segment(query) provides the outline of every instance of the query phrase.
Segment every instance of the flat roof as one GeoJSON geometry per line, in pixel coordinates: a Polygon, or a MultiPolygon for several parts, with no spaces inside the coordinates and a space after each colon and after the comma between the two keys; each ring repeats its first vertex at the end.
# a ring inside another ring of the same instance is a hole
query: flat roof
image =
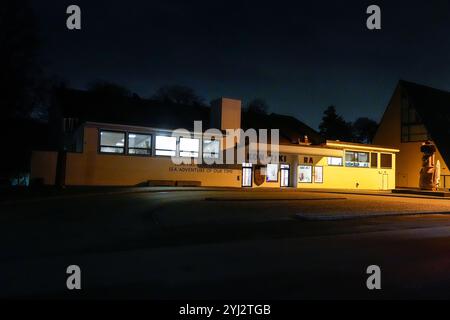
{"type": "Polygon", "coordinates": [[[325,144],[326,147],[331,147],[343,149],[358,149],[365,150],[384,151],[394,153],[401,151],[399,149],[391,148],[384,146],[368,144],[356,143],[350,142],[346,142],[335,140],[327,140],[325,144]]]}

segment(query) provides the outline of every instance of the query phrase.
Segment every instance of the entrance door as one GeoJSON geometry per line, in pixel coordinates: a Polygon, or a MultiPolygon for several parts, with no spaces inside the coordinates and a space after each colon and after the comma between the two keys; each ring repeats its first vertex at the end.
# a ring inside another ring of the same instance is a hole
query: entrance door
{"type": "Polygon", "coordinates": [[[388,174],[384,173],[382,176],[382,190],[388,190],[388,185],[389,187],[388,180],[388,174]]]}
{"type": "Polygon", "coordinates": [[[247,165],[248,164],[243,164],[242,171],[242,187],[252,187],[252,168],[251,164],[247,165]]]}
{"type": "Polygon", "coordinates": [[[281,168],[281,182],[280,186],[283,187],[289,187],[289,183],[290,169],[289,165],[284,165],[282,164],[280,168],[281,168]]]}

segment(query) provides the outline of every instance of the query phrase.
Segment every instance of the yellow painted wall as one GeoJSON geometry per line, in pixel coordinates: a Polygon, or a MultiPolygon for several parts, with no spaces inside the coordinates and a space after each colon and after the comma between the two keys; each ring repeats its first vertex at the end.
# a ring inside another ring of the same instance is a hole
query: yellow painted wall
{"type": "Polygon", "coordinates": [[[116,155],[99,154],[97,150],[98,146],[98,128],[86,127],[84,137],[84,153],[68,153],[66,167],[66,185],[95,185],[99,186],[108,185],[116,185],[120,186],[131,185],[136,185],[151,180],[196,181],[201,181],[201,186],[219,186],[240,187],[241,183],[240,179],[241,173],[241,169],[224,169],[202,168],[192,165],[182,165],[178,166],[173,164],[170,157],[147,157],[116,155]]]}
{"type": "MultiPolygon", "coordinates": [[[[353,189],[376,190],[383,190],[383,175],[387,176],[387,189],[395,189],[395,154],[393,154],[393,169],[369,168],[360,168],[340,166],[328,166],[327,157],[313,157],[313,166],[323,166],[323,183],[298,183],[298,188],[318,188],[341,189],[353,189]],[[360,186],[356,186],[357,182],[360,186]]],[[[303,156],[299,156],[299,164],[303,165],[303,156]]],[[[306,165],[311,165],[307,163],[306,165]]]]}
{"type": "MultiPolygon", "coordinates": [[[[152,180],[191,181],[200,181],[202,186],[241,187],[242,172],[241,168],[214,168],[206,166],[201,167],[194,165],[174,165],[170,157],[146,157],[119,155],[98,154],[98,128],[86,126],[84,130],[83,145],[84,143],[83,153],[67,153],[65,183],[69,186],[78,186],[89,185],[104,186],[108,185],[123,186],[137,185],[152,180]]],[[[395,188],[395,166],[390,170],[366,168],[350,168],[343,166],[328,166],[326,156],[318,156],[286,154],[286,163],[290,165],[291,178],[290,183],[292,187],[303,188],[357,189],[355,184],[359,183],[358,189],[379,190],[383,188],[383,174],[388,177],[387,189],[395,188]],[[303,164],[305,156],[311,166],[323,166],[323,183],[297,183],[297,166],[303,164]],[[308,160],[313,159],[311,164],[308,160]]],[[[55,180],[56,153],[35,152],[33,158],[33,165],[32,176],[43,177],[47,184],[53,184],[55,180]]],[[[278,173],[278,182],[264,182],[259,188],[280,188],[280,173],[278,173]]],[[[395,164],[395,154],[393,154],[393,164],[395,164]]],[[[342,156],[344,155],[344,151],[340,149],[342,156]]],[[[257,187],[253,181],[253,187],[257,187]]]]}
{"type": "MultiPolygon", "coordinates": [[[[374,144],[395,148],[400,150],[396,158],[396,175],[397,187],[419,188],[419,174],[422,163],[421,162],[422,155],[420,151],[421,142],[411,142],[401,143],[401,87],[398,86],[395,91],[389,103],[373,141],[374,144]]],[[[441,163],[441,174],[446,175],[450,174],[449,170],[442,157],[439,151],[436,152],[436,162],[438,159],[441,163]]]]}

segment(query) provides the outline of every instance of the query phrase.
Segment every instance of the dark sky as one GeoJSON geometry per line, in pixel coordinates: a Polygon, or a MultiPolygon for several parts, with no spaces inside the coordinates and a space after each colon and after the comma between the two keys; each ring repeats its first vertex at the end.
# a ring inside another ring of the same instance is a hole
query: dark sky
{"type": "Polygon", "coordinates": [[[159,0],[75,1],[33,0],[32,4],[38,17],[41,37],[43,41],[42,55],[49,73],[58,75],[67,80],[72,87],[83,88],[90,82],[100,79],[121,83],[142,96],[148,97],[159,87],[166,84],[181,84],[191,86],[208,100],[221,96],[241,98],[244,102],[256,97],[264,98],[271,107],[269,111],[293,115],[314,127],[318,126],[324,109],[332,103],[348,121],[364,115],[379,120],[399,78],[450,90],[450,1],[281,1],[159,0]],[[82,12],[82,31],[70,31],[66,29],[66,7],[71,4],[80,5],[82,12]],[[378,4],[382,11],[382,31],[369,31],[366,27],[366,8],[371,4],[378,4]]]}

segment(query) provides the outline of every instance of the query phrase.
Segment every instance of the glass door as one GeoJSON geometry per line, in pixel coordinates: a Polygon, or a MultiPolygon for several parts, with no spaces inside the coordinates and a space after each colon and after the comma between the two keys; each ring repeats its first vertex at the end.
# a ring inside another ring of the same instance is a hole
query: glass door
{"type": "Polygon", "coordinates": [[[242,187],[252,187],[252,166],[253,165],[244,163],[242,167],[242,187]]]}
{"type": "Polygon", "coordinates": [[[281,187],[289,187],[289,186],[290,166],[288,165],[283,164],[280,166],[281,174],[281,187]]]}

